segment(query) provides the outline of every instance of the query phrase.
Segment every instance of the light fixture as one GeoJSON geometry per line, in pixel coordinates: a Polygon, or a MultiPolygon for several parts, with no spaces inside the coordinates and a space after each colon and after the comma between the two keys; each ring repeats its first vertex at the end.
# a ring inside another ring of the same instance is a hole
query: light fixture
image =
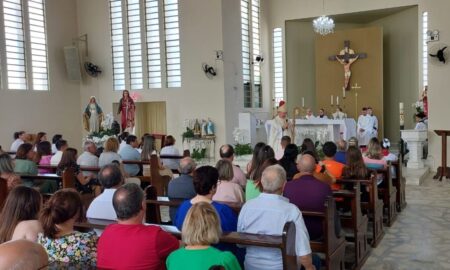
{"type": "MultiPolygon", "coordinates": [[[[334,29],[335,25],[333,19],[332,19],[327,16],[323,15],[313,20],[313,28],[315,32],[319,34],[324,36],[326,35],[334,32],[334,29]]],[[[325,12],[324,0],[323,1],[323,12],[325,12]]]]}

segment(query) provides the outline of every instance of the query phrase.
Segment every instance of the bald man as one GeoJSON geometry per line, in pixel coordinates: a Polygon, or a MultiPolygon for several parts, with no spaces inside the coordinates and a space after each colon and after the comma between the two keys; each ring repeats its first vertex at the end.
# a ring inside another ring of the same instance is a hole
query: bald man
{"type": "MultiPolygon", "coordinates": [[[[302,215],[299,209],[282,196],[283,190],[286,184],[286,171],[279,165],[274,165],[266,168],[263,172],[261,182],[263,191],[257,198],[247,201],[242,208],[239,215],[238,224],[238,232],[253,233],[258,233],[263,232],[269,235],[281,235],[285,223],[291,221],[295,223],[296,232],[295,239],[295,252],[298,262],[304,266],[306,270],[314,270],[315,268],[312,263],[311,249],[309,243],[308,233],[303,220],[302,215]]],[[[266,270],[283,269],[281,253],[274,249],[249,246],[248,245],[244,264],[246,270],[266,270]]]]}
{"type": "MultiPolygon", "coordinates": [[[[193,173],[196,167],[195,161],[190,157],[186,157],[181,159],[179,168],[180,176],[170,181],[168,185],[168,197],[171,199],[182,199],[184,200],[193,198],[196,194],[193,183],[193,173]]],[[[178,207],[172,205],[169,210],[170,217],[172,221],[174,221],[178,207]]]]}
{"type": "Polygon", "coordinates": [[[39,244],[26,240],[17,240],[13,241],[7,242],[0,245],[0,269],[10,269],[33,270],[40,269],[48,265],[48,256],[46,250],[39,244]]]}
{"type": "MultiPolygon", "coordinates": [[[[331,187],[313,176],[316,166],[315,159],[312,155],[304,154],[298,159],[298,167],[302,175],[297,180],[288,182],[285,187],[283,195],[287,198],[301,210],[320,212],[324,212],[325,208],[324,203],[328,196],[333,196],[331,187]]],[[[311,240],[316,240],[323,237],[322,220],[313,219],[306,217],[305,220],[305,224],[308,229],[309,235],[311,240]]],[[[339,220],[335,218],[336,226],[335,231],[338,236],[340,233],[340,225],[339,220]]]]}

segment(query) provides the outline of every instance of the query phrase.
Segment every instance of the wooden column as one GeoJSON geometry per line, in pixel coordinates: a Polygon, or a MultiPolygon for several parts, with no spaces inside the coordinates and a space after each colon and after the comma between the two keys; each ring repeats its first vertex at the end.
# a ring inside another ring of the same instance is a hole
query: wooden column
{"type": "Polygon", "coordinates": [[[450,130],[434,130],[435,133],[442,138],[442,143],[441,147],[442,155],[442,162],[441,166],[437,169],[437,172],[433,179],[439,179],[440,182],[444,176],[448,179],[450,178],[450,169],[447,165],[447,138],[450,134],[450,130]]]}

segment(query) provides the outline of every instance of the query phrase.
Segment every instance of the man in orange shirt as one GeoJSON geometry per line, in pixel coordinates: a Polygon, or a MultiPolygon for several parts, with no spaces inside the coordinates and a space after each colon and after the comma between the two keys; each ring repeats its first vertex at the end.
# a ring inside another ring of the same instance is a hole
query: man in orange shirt
{"type": "MultiPolygon", "coordinates": [[[[334,157],[337,151],[337,147],[336,144],[330,141],[325,143],[322,148],[323,152],[325,156],[323,161],[321,161],[321,166],[316,169],[316,172],[319,172],[324,169],[331,175],[335,177],[338,182],[341,177],[342,177],[343,167],[344,169],[345,165],[341,163],[334,160],[334,157]]],[[[340,184],[333,184],[332,187],[333,190],[338,190],[342,187],[341,186],[340,184]]]]}

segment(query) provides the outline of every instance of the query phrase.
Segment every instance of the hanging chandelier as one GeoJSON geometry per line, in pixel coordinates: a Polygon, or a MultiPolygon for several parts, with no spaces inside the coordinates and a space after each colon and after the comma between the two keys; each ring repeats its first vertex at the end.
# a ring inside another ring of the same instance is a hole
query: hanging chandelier
{"type": "Polygon", "coordinates": [[[335,25],[333,19],[332,19],[327,16],[323,15],[313,20],[313,28],[315,32],[319,34],[324,36],[326,35],[334,32],[334,29],[335,25]]]}
{"type": "MultiPolygon", "coordinates": [[[[334,32],[334,29],[335,25],[333,19],[332,19],[327,16],[323,15],[313,20],[313,28],[315,32],[323,36],[334,32]]],[[[321,0],[323,5],[322,8],[324,14],[325,12],[325,0],[321,0]]]]}

